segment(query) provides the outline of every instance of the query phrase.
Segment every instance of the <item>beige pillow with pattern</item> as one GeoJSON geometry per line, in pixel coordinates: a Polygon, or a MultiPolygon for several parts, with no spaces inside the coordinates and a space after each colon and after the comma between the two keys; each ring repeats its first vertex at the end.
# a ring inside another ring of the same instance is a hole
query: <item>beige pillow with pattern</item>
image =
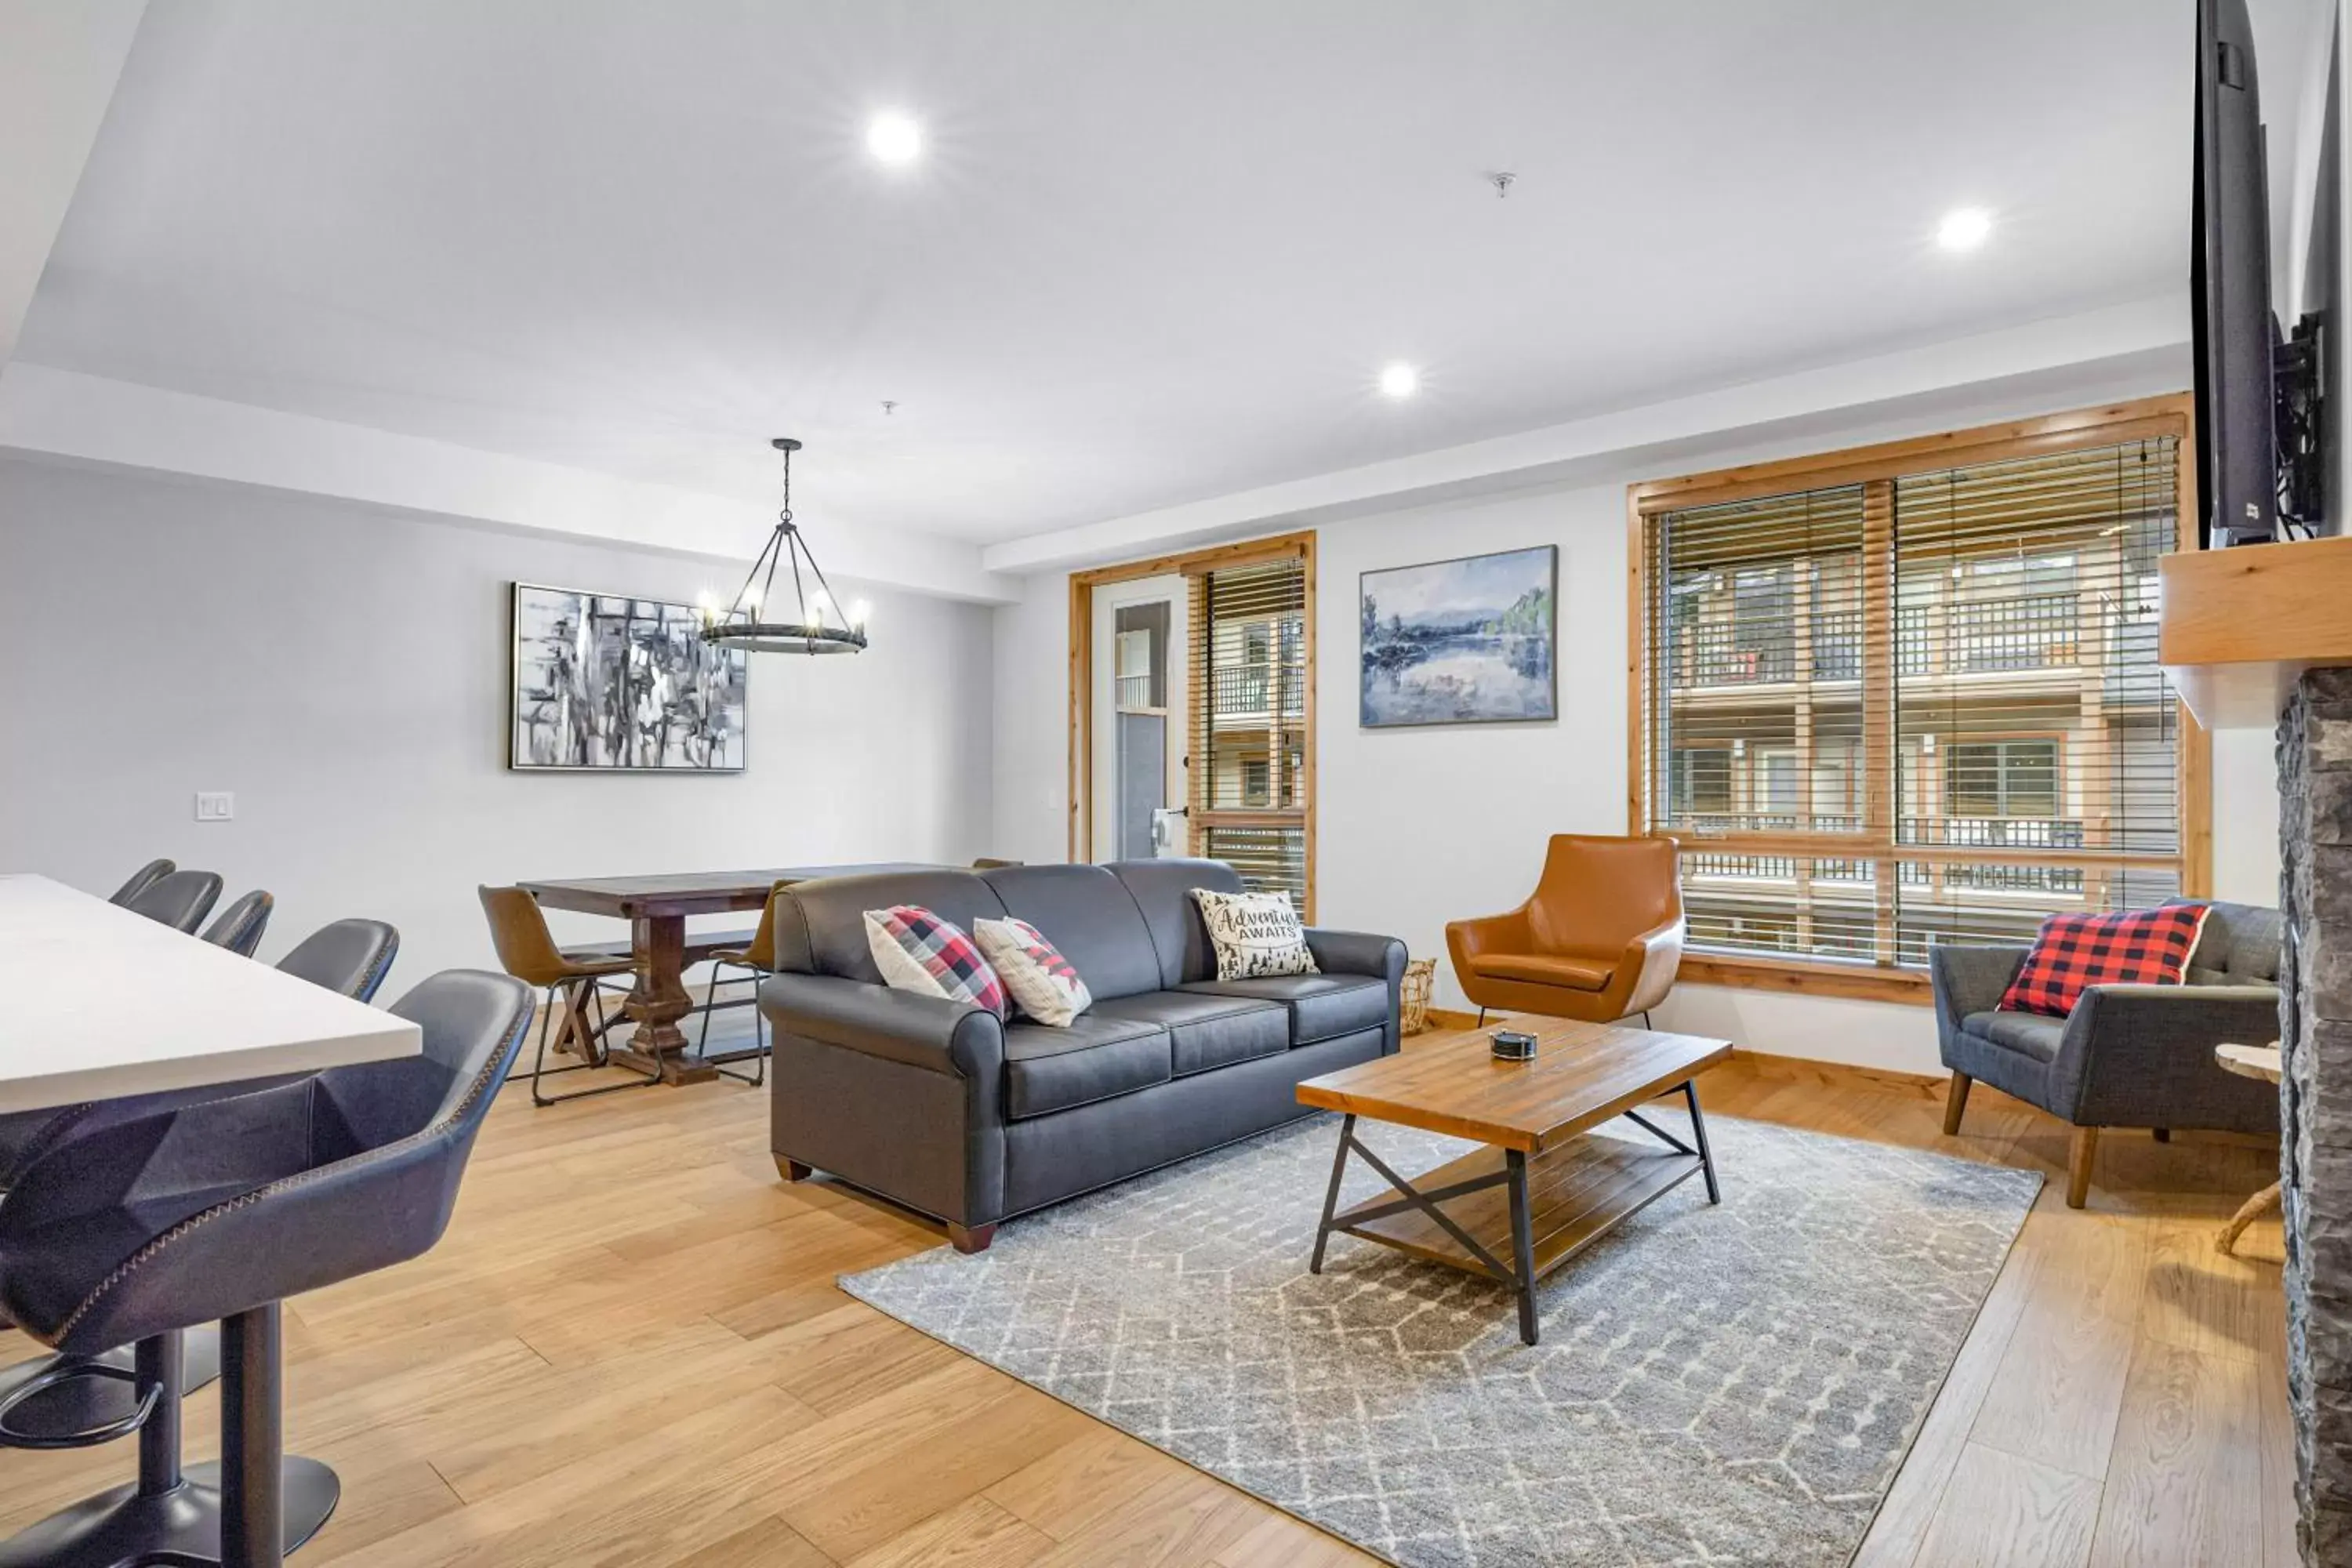
{"type": "Polygon", "coordinates": [[[1219,981],[1316,973],[1319,972],[1304,938],[1304,928],[1286,891],[1228,893],[1199,889],[1192,890],[1216,955],[1219,981]]]}

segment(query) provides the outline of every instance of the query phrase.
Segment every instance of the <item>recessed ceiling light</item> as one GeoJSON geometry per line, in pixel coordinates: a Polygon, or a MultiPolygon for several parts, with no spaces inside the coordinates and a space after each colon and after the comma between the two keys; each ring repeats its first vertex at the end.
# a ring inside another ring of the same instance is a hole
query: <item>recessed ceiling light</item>
{"type": "Polygon", "coordinates": [[[1957,252],[1972,250],[1982,245],[1990,236],[1993,222],[1991,213],[1981,207],[1962,207],[1947,214],[1940,222],[1937,233],[1937,243],[1945,250],[1957,252]]]}
{"type": "Polygon", "coordinates": [[[1401,399],[1413,395],[1417,390],[1419,382],[1418,374],[1413,366],[1401,362],[1387,365],[1381,372],[1379,380],[1380,390],[1389,397],[1401,399]]]}
{"type": "Polygon", "coordinates": [[[913,162],[922,152],[923,138],[921,127],[910,117],[895,110],[877,114],[869,123],[866,133],[866,144],[873,156],[887,164],[900,165],[913,162]]]}

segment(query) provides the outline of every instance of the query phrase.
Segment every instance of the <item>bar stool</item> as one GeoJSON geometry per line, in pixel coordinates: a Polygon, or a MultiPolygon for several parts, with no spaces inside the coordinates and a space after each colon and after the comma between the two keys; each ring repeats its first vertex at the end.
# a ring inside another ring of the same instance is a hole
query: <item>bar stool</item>
{"type": "Polygon", "coordinates": [[[721,984],[753,984],[776,972],[774,929],[776,895],[792,883],[779,880],[772,889],[750,942],[740,948],[713,950],[707,955],[714,967],[705,997],[696,1055],[722,1075],[757,1087],[763,1083],[769,1048],[764,1033],[764,1021],[756,1005],[756,997],[719,1004],[717,996],[721,984]],[[720,1063],[739,1059],[741,1052],[713,1059],[709,1054],[708,1037],[713,1010],[719,1006],[752,1005],[756,1046],[751,1053],[757,1064],[753,1074],[731,1073],[720,1063]],[[724,973],[732,967],[748,971],[741,982],[728,982],[724,973]]]}
{"type": "Polygon", "coordinates": [[[476,1135],[533,1015],[530,989],[509,976],[450,970],[422,982],[390,1010],[421,1026],[422,1056],[331,1069],[274,1089],[187,1106],[83,1135],[35,1164],[0,1207],[0,1305],[34,1338],[74,1354],[136,1342],[141,1424],[139,1480],[67,1509],[0,1545],[0,1568],[35,1564],[209,1563],[272,1568],[325,1522],[340,1498],[340,1481],[324,1464],[283,1455],[279,1301],[423,1255],[445,1232],[476,1135]],[[217,1319],[224,1333],[223,1462],[183,1468],[180,1460],[181,1331],[217,1319]]]}
{"type": "Polygon", "coordinates": [[[109,902],[120,906],[126,905],[157,880],[177,869],[175,862],[168,858],[159,858],[144,865],[110,896],[109,902]]]}
{"type": "Polygon", "coordinates": [[[274,899],[268,891],[256,889],[235,900],[202,931],[202,940],[249,958],[258,947],[274,909],[274,899]]]}
{"type": "MultiPolygon", "coordinates": [[[[138,1426],[142,1410],[134,1391],[135,1349],[125,1345],[95,1356],[50,1355],[0,1370],[0,1447],[68,1448],[96,1446],[125,1435],[138,1426]]],[[[14,1186],[34,1162],[85,1131],[291,1080],[274,1079],[0,1115],[0,1194],[14,1186]]],[[[276,966],[281,971],[364,1003],[374,998],[398,951],[399,932],[386,922],[352,918],[331,923],[297,945],[276,966]]],[[[205,1327],[186,1336],[182,1391],[192,1392],[218,1377],[220,1363],[218,1334],[205,1327]]]]}
{"type": "Polygon", "coordinates": [[[523,888],[482,886],[478,889],[499,962],[509,974],[546,993],[548,1013],[543,1016],[530,1083],[533,1105],[540,1107],[659,1083],[659,1072],[554,1096],[542,1094],[542,1078],[611,1065],[603,1039],[620,1016],[605,1016],[600,981],[635,972],[629,957],[568,952],[557,947],[537,900],[523,888]],[[553,1070],[544,1068],[551,1034],[558,1051],[577,1048],[583,1060],[553,1070]],[[596,1020],[593,1027],[588,1021],[592,1004],[596,1020]]]}
{"type": "Polygon", "coordinates": [[[190,870],[175,870],[163,876],[125,901],[124,907],[185,933],[194,933],[215,903],[222,889],[222,879],[216,873],[190,870]]]}

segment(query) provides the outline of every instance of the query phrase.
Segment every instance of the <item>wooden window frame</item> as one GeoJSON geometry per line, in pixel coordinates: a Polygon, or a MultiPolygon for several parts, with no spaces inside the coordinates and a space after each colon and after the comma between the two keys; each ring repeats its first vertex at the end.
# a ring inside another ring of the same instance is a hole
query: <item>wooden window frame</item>
{"type": "MultiPolygon", "coordinates": [[[[1213,571],[1286,559],[1299,560],[1303,574],[1303,737],[1298,777],[1304,796],[1303,812],[1232,810],[1202,813],[1186,800],[1188,837],[1196,845],[1202,831],[1216,826],[1300,826],[1303,831],[1304,921],[1311,924],[1315,915],[1317,879],[1317,537],[1312,530],[1265,537],[1072,573],[1069,578],[1069,714],[1067,858],[1074,862],[1087,860],[1091,852],[1094,820],[1092,702],[1094,592],[1098,586],[1171,574],[1198,578],[1213,571]]],[[[1184,743],[1188,758],[1195,752],[1188,718],[1184,743]]],[[[1276,758],[1268,755],[1270,788],[1276,758]]]]}
{"type": "MultiPolygon", "coordinates": [[[[1649,586],[1647,525],[1651,518],[1670,511],[1843,485],[1886,485],[1910,474],[2169,436],[2176,444],[2176,552],[2198,550],[2193,398],[2182,392],[1949,432],[1632,484],[1628,489],[1627,801],[1629,833],[1649,832],[1645,812],[1648,681],[1644,637],[1649,586]]],[[[1900,859],[1952,858],[1951,847],[1901,846],[1895,843],[1893,683],[1881,680],[1882,700],[1865,706],[1862,758],[1864,833],[1853,836],[1734,833],[1707,837],[1706,852],[1868,858],[1881,862],[1884,898],[1893,897],[1892,866],[1900,859]]],[[[1928,973],[1895,967],[1741,955],[1686,952],[1679,971],[1684,981],[1704,984],[1926,1005],[1933,1004],[1928,973]]],[[[2101,857],[2107,865],[2153,860],[2178,869],[2181,897],[2210,898],[2211,883],[2210,752],[2209,736],[2184,704],[2178,704],[2177,791],[2182,812],[2179,857],[2101,857]]],[[[1877,620],[1890,635],[1895,609],[1891,582],[1871,586],[1882,574],[1865,571],[1864,626],[1877,620]]],[[[1891,510],[1865,500],[1864,555],[1892,549],[1879,537],[1891,523],[1891,510]]],[[[1864,646],[1893,659],[1893,637],[1864,632],[1864,646]]],[[[1960,855],[2018,863],[2026,856],[1977,852],[1960,855]]]]}

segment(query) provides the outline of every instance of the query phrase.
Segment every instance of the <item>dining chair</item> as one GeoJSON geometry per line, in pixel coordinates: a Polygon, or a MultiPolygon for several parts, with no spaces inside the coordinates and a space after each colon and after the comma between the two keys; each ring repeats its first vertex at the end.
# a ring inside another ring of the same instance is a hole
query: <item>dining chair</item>
{"type": "MultiPolygon", "coordinates": [[[[141,1423],[134,1388],[136,1348],[126,1345],[93,1356],[49,1355],[0,1370],[0,1447],[66,1448],[95,1446],[125,1435],[141,1423]]],[[[294,1080],[280,1078],[191,1089],[0,1116],[0,1195],[16,1184],[35,1161],[83,1133],[207,1099],[225,1098],[294,1080]]],[[[300,942],[276,965],[282,972],[361,1002],[372,1001],[388,973],[398,948],[398,931],[385,921],[349,918],[331,923],[300,942]]],[[[205,1326],[184,1335],[182,1392],[193,1392],[216,1380],[221,1366],[217,1331],[205,1326]]]]}
{"type": "Polygon", "coordinates": [[[151,861],[138,870],[110,897],[109,901],[119,906],[128,905],[131,900],[162,878],[176,870],[176,863],[168,858],[160,858],[151,861]]]}
{"type": "Polygon", "coordinates": [[[50,1563],[239,1563],[268,1568],[320,1528],[340,1500],[341,1481],[325,1464],[283,1454],[281,1300],[418,1258],[445,1234],[483,1119],[527,1032],[533,1010],[530,988],[510,976],[450,970],[419,984],[390,1009],[420,1026],[422,1055],[336,1068],[276,1088],[115,1124],[40,1161],[0,1206],[0,1305],[31,1337],[63,1352],[87,1353],[129,1341],[138,1345],[136,1388],[142,1409],[138,1479],[56,1513],[0,1546],[0,1561],[50,1563]],[[180,1450],[182,1331],[217,1321],[225,1342],[219,1465],[182,1468],[180,1450]]]}
{"type": "Polygon", "coordinates": [[[774,923],[777,895],[793,884],[782,879],[772,887],[751,941],[742,947],[712,951],[708,956],[713,966],[705,998],[696,1055],[722,1075],[755,1086],[763,1084],[769,1049],[763,1018],[756,1004],[756,996],[722,1004],[718,999],[721,984],[749,984],[754,985],[775,971],[774,923]],[[708,1037],[713,1011],[719,1006],[751,1005],[756,1043],[750,1053],[737,1053],[712,1058],[708,1052],[708,1037]],[[723,1063],[739,1059],[747,1054],[758,1064],[751,1075],[728,1071],[723,1063]],[[725,975],[730,968],[748,971],[742,980],[730,982],[725,975]]]}
{"type": "Polygon", "coordinates": [[[555,942],[538,901],[523,888],[480,886],[478,890],[499,960],[508,974],[546,994],[547,1010],[542,1015],[530,1080],[531,1101],[538,1107],[659,1083],[659,1071],[551,1097],[540,1088],[543,1078],[613,1065],[604,1044],[604,1036],[620,1017],[605,1016],[602,1000],[604,980],[635,972],[632,958],[566,952],[555,942]],[[583,1059],[576,1063],[551,1069],[544,1066],[551,1042],[559,1052],[576,1049],[583,1059]]]}
{"type": "Polygon", "coordinates": [[[130,899],[123,907],[185,933],[193,934],[209,914],[222,889],[222,879],[216,873],[193,870],[174,870],[162,876],[130,899]]]}
{"type": "Polygon", "coordinates": [[[274,909],[274,896],[264,890],[255,889],[235,900],[203,931],[201,940],[248,958],[252,956],[259,945],[274,909]]]}

